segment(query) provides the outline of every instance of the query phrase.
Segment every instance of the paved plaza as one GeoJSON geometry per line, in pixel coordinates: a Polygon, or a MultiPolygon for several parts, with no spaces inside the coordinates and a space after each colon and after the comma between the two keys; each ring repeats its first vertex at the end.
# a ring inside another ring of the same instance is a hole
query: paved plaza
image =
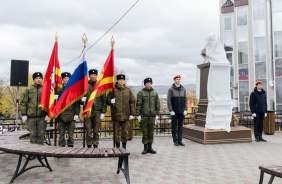
{"type": "MultiPolygon", "coordinates": [[[[222,184],[253,184],[258,183],[260,174],[259,165],[269,165],[273,164],[282,165],[282,132],[276,132],[275,135],[265,135],[264,137],[268,142],[237,143],[231,144],[204,145],[185,139],[184,140],[185,147],[174,147],[171,136],[156,136],[154,142],[153,147],[157,152],[156,156],[152,154],[142,155],[141,152],[144,146],[141,142],[141,137],[134,137],[133,140],[128,142],[128,149],[131,153],[129,160],[130,175],[131,183],[146,184],[152,183],[169,184],[175,183],[188,184],[222,184]]],[[[123,173],[116,174],[117,162],[117,158],[86,159],[64,158],[59,159],[50,157],[49,162],[54,171],[50,172],[45,168],[39,168],[28,171],[16,179],[14,183],[37,184],[57,183],[70,184],[87,184],[98,183],[107,184],[113,183],[117,184],[126,183],[123,173]]],[[[8,154],[0,154],[0,183],[8,183],[14,173],[18,159],[18,155],[8,154]]],[[[99,142],[102,147],[112,147],[112,140],[104,138],[99,142]]],[[[75,147],[82,146],[82,139],[76,139],[75,143],[75,147]]],[[[282,179],[275,178],[273,184],[282,184],[282,179]]],[[[270,176],[265,173],[264,183],[268,182],[270,176]]],[[[37,164],[37,161],[31,161],[31,164],[37,164]]]]}

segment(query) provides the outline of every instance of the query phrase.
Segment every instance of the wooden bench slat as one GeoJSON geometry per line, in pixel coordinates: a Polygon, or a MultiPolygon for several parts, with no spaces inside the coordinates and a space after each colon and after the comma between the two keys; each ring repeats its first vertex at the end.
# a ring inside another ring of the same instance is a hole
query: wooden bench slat
{"type": "Polygon", "coordinates": [[[99,153],[100,149],[101,148],[95,148],[93,152],[90,154],[93,155],[95,157],[97,157],[99,153]]]}
{"type": "Polygon", "coordinates": [[[76,154],[78,152],[84,148],[78,147],[76,148],[75,148],[71,151],[68,153],[67,154],[68,157],[72,157],[73,155],[73,158],[76,154]]]}
{"type": "Polygon", "coordinates": [[[98,156],[101,157],[105,157],[106,155],[106,148],[100,148],[100,150],[98,156]]]}
{"type": "Polygon", "coordinates": [[[91,153],[95,150],[92,148],[88,148],[88,150],[83,154],[86,155],[91,155],[91,153]]]}
{"type": "Polygon", "coordinates": [[[124,154],[125,156],[130,154],[128,151],[123,148],[119,148],[119,149],[123,156],[124,154]]]}
{"type": "Polygon", "coordinates": [[[111,156],[115,156],[114,152],[112,148],[107,148],[106,151],[108,156],[113,157],[111,156]]]}
{"type": "Polygon", "coordinates": [[[113,147],[113,150],[116,156],[121,156],[122,154],[119,149],[115,147],[114,149],[113,147]]]}

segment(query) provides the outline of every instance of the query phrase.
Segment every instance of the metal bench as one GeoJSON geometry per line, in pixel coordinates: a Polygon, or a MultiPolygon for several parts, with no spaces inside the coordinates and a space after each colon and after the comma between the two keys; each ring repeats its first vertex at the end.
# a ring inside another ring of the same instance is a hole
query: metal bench
{"type": "Polygon", "coordinates": [[[30,144],[29,142],[20,141],[19,139],[29,135],[29,131],[16,131],[18,132],[13,132],[1,135],[0,136],[0,150],[5,152],[19,155],[17,167],[15,172],[10,182],[11,184],[18,177],[25,172],[31,169],[38,167],[44,167],[49,169],[49,171],[53,171],[48,162],[47,157],[55,157],[78,158],[107,158],[118,157],[118,162],[117,175],[121,170],[124,174],[126,180],[128,184],[130,183],[129,170],[128,161],[128,157],[130,154],[128,151],[122,148],[95,148],[97,149],[89,148],[78,148],[67,147],[47,146],[34,144],[30,144]],[[27,166],[32,157],[36,158],[40,164],[40,165],[29,167],[27,169],[27,166]],[[23,158],[27,159],[26,160],[21,168],[23,158]],[[121,167],[124,163],[124,168],[121,167]]]}
{"type": "Polygon", "coordinates": [[[275,176],[278,177],[282,178],[282,166],[272,165],[268,166],[259,166],[259,168],[261,171],[259,183],[262,184],[263,182],[264,173],[270,174],[271,176],[271,177],[268,183],[271,184],[273,181],[275,176]]]}

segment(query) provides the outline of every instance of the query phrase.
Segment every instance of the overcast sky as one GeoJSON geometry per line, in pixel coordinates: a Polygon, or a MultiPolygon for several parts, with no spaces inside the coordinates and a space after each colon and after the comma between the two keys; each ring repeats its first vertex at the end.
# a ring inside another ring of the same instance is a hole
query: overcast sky
{"type": "MultiPolygon", "coordinates": [[[[153,77],[153,85],[171,85],[173,76],[178,74],[182,75],[182,84],[196,84],[196,65],[202,63],[200,52],[204,45],[204,38],[211,33],[219,34],[219,0],[140,0],[135,6],[117,25],[86,53],[88,69],[96,68],[100,72],[111,49],[110,42],[112,35],[115,40],[115,66],[129,77],[128,85],[141,85],[143,79],[147,77],[153,77]]],[[[137,0],[85,0],[81,1],[67,0],[46,1],[30,0],[20,1],[10,0],[1,2],[0,11],[0,65],[0,77],[10,78],[10,67],[11,59],[29,60],[30,64],[29,69],[31,73],[38,71],[45,73],[55,41],[55,33],[58,32],[58,49],[61,71],[73,73],[77,65],[77,60],[66,66],[61,66],[77,57],[83,49],[82,36],[85,31],[88,38],[88,48],[103,35],[137,0]]]]}

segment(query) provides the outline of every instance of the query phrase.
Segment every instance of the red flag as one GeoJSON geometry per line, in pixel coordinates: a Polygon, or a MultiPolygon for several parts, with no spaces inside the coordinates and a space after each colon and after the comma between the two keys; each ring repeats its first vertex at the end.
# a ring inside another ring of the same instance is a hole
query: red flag
{"type": "Polygon", "coordinates": [[[82,117],[90,116],[91,114],[92,105],[97,97],[98,97],[103,94],[108,90],[112,90],[113,87],[114,89],[114,50],[112,49],[105,63],[101,73],[100,74],[96,84],[92,92],[84,110],[82,114],[82,117]]]}
{"type": "Polygon", "coordinates": [[[48,112],[48,118],[50,121],[50,112],[51,112],[54,105],[54,102],[55,86],[57,91],[63,90],[62,89],[62,83],[60,67],[58,57],[58,44],[56,40],[49,62],[49,63],[44,79],[42,93],[41,99],[39,107],[41,107],[44,111],[48,112]]]}

